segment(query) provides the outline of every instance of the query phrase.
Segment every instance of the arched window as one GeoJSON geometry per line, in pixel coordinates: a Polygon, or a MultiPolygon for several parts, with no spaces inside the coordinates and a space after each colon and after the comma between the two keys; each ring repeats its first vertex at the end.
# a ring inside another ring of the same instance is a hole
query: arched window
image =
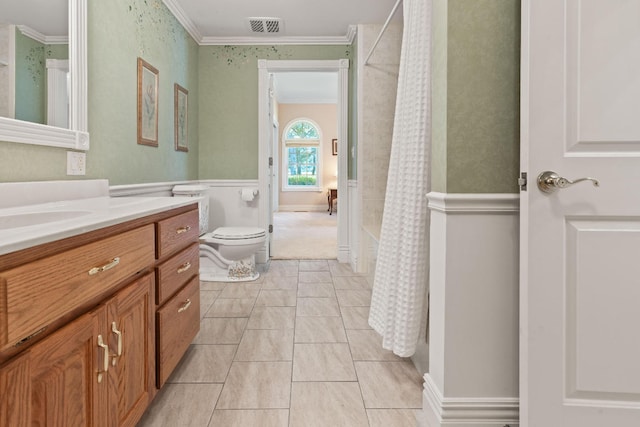
{"type": "Polygon", "coordinates": [[[314,122],[309,119],[300,118],[294,120],[288,124],[283,133],[283,190],[296,191],[318,191],[321,187],[321,163],[321,136],[319,128],[314,122]]]}

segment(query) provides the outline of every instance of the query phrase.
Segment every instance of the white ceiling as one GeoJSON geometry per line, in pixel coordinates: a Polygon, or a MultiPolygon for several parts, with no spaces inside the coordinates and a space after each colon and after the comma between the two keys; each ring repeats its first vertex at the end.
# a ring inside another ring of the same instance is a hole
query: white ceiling
{"type": "Polygon", "coordinates": [[[337,103],[338,87],[338,73],[324,72],[282,72],[274,74],[274,82],[276,98],[279,103],[290,104],[298,104],[305,103],[316,104],[337,103]]]}

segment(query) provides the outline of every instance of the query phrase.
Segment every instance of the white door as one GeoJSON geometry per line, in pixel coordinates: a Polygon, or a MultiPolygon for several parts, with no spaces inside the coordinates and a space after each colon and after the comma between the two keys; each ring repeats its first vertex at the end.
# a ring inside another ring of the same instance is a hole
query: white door
{"type": "Polygon", "coordinates": [[[521,427],[640,427],[640,0],[522,0],[522,170],[528,173],[528,190],[521,193],[521,427]],[[569,180],[591,176],[599,180],[599,188],[587,180],[547,195],[538,189],[535,179],[542,171],[554,171],[569,180]]]}

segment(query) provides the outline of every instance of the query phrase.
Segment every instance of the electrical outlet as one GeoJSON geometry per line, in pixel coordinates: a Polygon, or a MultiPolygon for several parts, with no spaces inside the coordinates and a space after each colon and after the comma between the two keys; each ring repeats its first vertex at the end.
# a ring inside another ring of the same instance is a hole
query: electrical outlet
{"type": "Polygon", "coordinates": [[[67,175],[85,175],[86,171],[86,153],[82,152],[67,151],[67,175]]]}

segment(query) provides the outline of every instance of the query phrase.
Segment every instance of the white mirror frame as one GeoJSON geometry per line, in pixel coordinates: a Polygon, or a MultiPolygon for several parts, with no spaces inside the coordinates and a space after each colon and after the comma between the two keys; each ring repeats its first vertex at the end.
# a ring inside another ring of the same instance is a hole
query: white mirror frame
{"type": "Polygon", "coordinates": [[[71,74],[70,97],[69,129],[65,129],[41,124],[0,117],[0,141],[49,146],[80,150],[89,150],[89,143],[87,101],[87,0],[69,0],[69,70],[71,74]]]}

